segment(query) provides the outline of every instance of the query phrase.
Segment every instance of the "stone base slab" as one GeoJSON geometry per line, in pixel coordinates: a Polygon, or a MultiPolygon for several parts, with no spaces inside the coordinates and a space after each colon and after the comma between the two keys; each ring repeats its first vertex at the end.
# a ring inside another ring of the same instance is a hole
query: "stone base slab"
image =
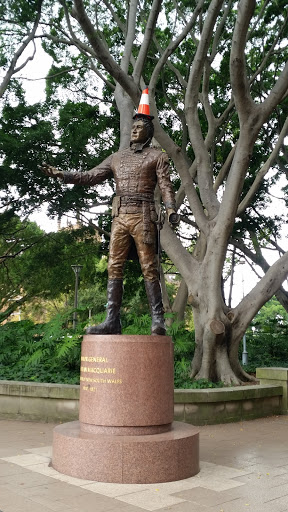
{"type": "Polygon", "coordinates": [[[135,484],[156,483],[182,480],[196,475],[199,471],[199,431],[191,425],[179,422],[173,422],[171,431],[161,434],[133,436],[119,436],[100,434],[93,434],[81,431],[80,422],[76,421],[56,426],[53,433],[53,446],[52,467],[61,473],[78,478],[109,483],[126,483],[135,484]]]}

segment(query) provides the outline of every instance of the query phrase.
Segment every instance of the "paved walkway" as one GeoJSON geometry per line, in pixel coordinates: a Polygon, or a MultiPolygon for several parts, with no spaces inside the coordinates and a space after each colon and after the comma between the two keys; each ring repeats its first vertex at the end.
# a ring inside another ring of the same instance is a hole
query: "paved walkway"
{"type": "Polygon", "coordinates": [[[58,473],[49,466],[51,451],[53,424],[0,420],[0,512],[141,512],[145,511],[198,512],[288,512],[288,415],[270,418],[231,424],[200,427],[201,463],[201,471],[197,476],[177,482],[143,485],[109,484],[92,482],[69,477],[58,473]]]}

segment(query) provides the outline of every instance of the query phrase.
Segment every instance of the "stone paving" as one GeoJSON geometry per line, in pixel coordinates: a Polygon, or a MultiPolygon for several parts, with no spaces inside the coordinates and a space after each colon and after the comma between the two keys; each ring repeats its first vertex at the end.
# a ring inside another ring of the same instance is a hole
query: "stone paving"
{"type": "Polygon", "coordinates": [[[197,476],[181,481],[146,485],[106,484],[77,479],[60,474],[49,466],[51,451],[53,424],[38,423],[4,420],[0,421],[0,512],[141,512],[145,511],[198,512],[288,512],[288,415],[237,423],[200,427],[200,449],[201,471],[197,476]]]}

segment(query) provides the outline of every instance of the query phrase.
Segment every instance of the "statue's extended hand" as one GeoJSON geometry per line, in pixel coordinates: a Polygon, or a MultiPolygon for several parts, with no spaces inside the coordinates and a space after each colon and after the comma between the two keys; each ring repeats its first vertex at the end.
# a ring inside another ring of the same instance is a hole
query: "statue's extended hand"
{"type": "Polygon", "coordinates": [[[41,167],[40,165],[39,167],[42,172],[48,176],[54,178],[63,178],[63,172],[58,170],[58,169],[46,163],[42,163],[41,167]]]}

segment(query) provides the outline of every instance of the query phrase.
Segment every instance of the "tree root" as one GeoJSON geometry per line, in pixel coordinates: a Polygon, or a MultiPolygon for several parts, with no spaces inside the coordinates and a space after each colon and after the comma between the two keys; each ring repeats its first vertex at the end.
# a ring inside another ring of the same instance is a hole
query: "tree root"
{"type": "Polygon", "coordinates": [[[226,386],[238,386],[242,385],[242,381],[236,377],[236,375],[232,372],[228,372],[230,373],[225,373],[220,375],[219,377],[219,381],[223,382],[226,386]]]}
{"type": "Polygon", "coordinates": [[[239,368],[238,372],[237,372],[240,378],[242,377],[242,379],[244,378],[246,382],[257,382],[257,380],[254,376],[249,374],[243,370],[243,369],[239,364],[239,368]]]}

